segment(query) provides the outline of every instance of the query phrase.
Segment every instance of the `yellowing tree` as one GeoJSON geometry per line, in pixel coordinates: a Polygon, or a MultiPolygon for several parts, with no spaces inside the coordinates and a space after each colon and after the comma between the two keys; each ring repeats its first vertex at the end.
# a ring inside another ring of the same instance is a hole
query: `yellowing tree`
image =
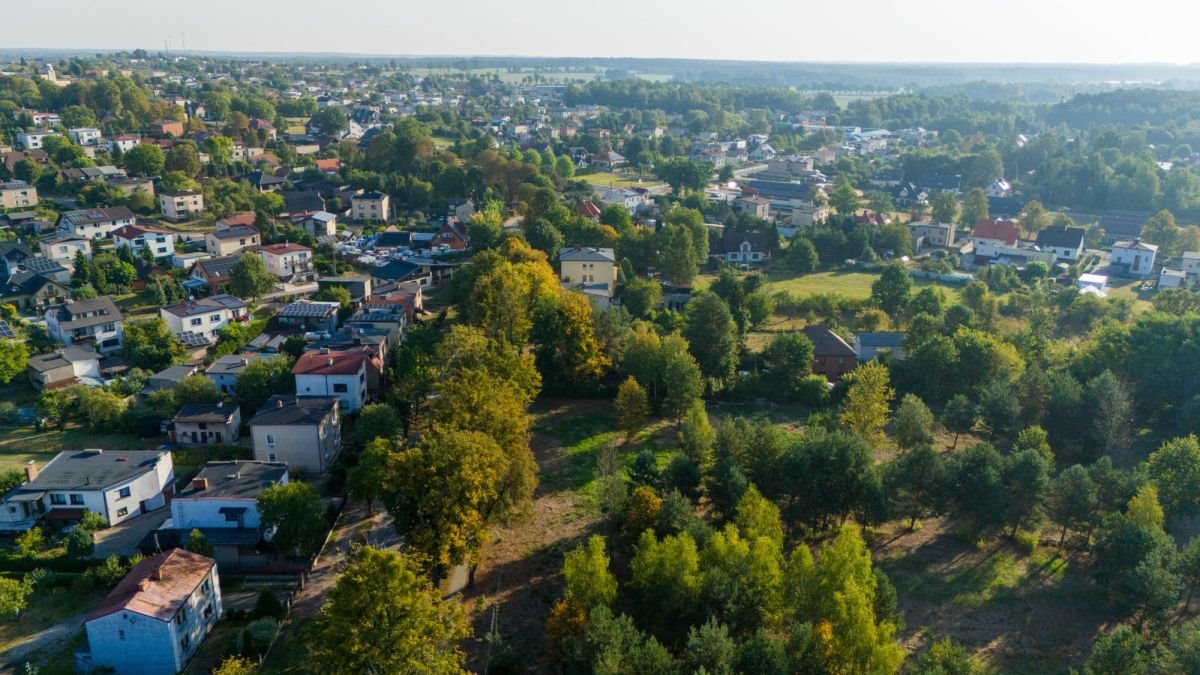
{"type": "Polygon", "coordinates": [[[338,578],[318,616],[315,637],[309,644],[311,660],[309,665],[315,672],[368,673],[415,673],[440,674],[465,672],[462,667],[465,657],[458,647],[459,642],[472,634],[460,606],[455,602],[442,600],[437,590],[420,575],[415,561],[404,555],[365,546],[352,551],[345,569],[338,578]]]}
{"type": "Polygon", "coordinates": [[[887,423],[890,402],[894,396],[894,391],[889,385],[889,372],[886,366],[876,361],[861,365],[847,376],[849,388],[839,419],[849,430],[874,446],[882,443],[885,437],[883,430],[887,423]]]}
{"type": "Polygon", "coordinates": [[[634,376],[629,376],[619,387],[614,406],[617,412],[619,425],[626,433],[627,439],[631,439],[636,432],[644,426],[649,415],[650,409],[648,398],[645,390],[634,376]]]}

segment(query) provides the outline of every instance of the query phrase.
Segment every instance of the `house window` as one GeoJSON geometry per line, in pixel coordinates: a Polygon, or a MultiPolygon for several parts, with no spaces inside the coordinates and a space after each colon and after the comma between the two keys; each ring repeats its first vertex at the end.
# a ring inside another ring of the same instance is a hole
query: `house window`
{"type": "Polygon", "coordinates": [[[122,499],[131,497],[131,489],[128,487],[122,487],[118,493],[118,497],[122,499]]]}
{"type": "Polygon", "coordinates": [[[177,625],[182,625],[186,619],[186,613],[187,609],[186,607],[182,607],[176,616],[176,621],[177,625]]]}
{"type": "Polygon", "coordinates": [[[190,320],[190,325],[194,326],[198,326],[202,324],[202,319],[199,318],[195,318],[190,320]]]}
{"type": "Polygon", "coordinates": [[[347,393],[348,389],[347,385],[343,383],[337,383],[333,385],[333,391],[337,393],[347,393]]]}
{"type": "Polygon", "coordinates": [[[269,453],[268,456],[268,461],[270,462],[274,462],[278,461],[277,459],[277,455],[274,453],[269,453]]]}
{"type": "Polygon", "coordinates": [[[70,503],[73,505],[83,505],[84,503],[83,495],[79,494],[70,494],[70,503]]]}
{"type": "Polygon", "coordinates": [[[51,505],[66,505],[66,499],[65,495],[59,494],[51,494],[51,505]]]}
{"type": "Polygon", "coordinates": [[[123,629],[119,629],[118,632],[118,636],[119,640],[125,640],[125,633],[123,629]]]}
{"type": "Polygon", "coordinates": [[[275,437],[271,434],[266,434],[266,443],[268,447],[275,447],[275,437]]]}
{"type": "Polygon", "coordinates": [[[127,515],[128,513],[128,509],[127,507],[123,507],[119,509],[118,508],[117,515],[119,517],[123,517],[127,515]]]}
{"type": "Polygon", "coordinates": [[[214,315],[210,315],[210,323],[215,323],[220,322],[221,318],[220,314],[212,314],[214,315]]]}

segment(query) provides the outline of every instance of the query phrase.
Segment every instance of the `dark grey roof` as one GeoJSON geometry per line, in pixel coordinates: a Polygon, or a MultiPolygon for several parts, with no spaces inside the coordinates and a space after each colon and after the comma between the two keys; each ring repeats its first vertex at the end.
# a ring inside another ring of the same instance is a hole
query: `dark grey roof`
{"type": "Polygon", "coordinates": [[[1036,241],[1039,246],[1047,246],[1063,248],[1078,248],[1082,246],[1085,233],[1083,228],[1056,226],[1050,226],[1039,232],[1036,241]]]}
{"type": "Polygon", "coordinates": [[[208,277],[229,277],[232,268],[242,259],[240,254],[232,255],[199,260],[194,264],[200,267],[208,277]]]}
{"type": "Polygon", "coordinates": [[[238,405],[217,403],[215,404],[187,404],[182,407],[173,419],[177,422],[200,423],[215,423],[220,424],[230,422],[237,411],[238,405]]]}
{"type": "Polygon", "coordinates": [[[127,207],[119,206],[117,207],[85,209],[66,212],[62,214],[62,221],[74,225],[95,224],[120,220],[134,219],[134,213],[127,207]]]}
{"type": "Polygon", "coordinates": [[[5,241],[0,243],[0,257],[11,260],[21,261],[27,258],[32,258],[35,254],[33,250],[25,244],[19,241],[5,241]]]}
{"type": "Polygon", "coordinates": [[[859,333],[856,337],[859,344],[868,347],[885,347],[894,348],[901,347],[905,334],[904,332],[873,332],[869,333],[859,333]]]}
{"type": "Polygon", "coordinates": [[[276,355],[263,354],[235,354],[221,357],[212,363],[205,371],[205,375],[237,375],[244,371],[247,366],[255,361],[271,359],[276,357],[276,355]]]}
{"type": "Polygon", "coordinates": [[[842,338],[831,331],[827,326],[821,325],[805,326],[802,331],[814,346],[814,357],[836,356],[857,357],[856,352],[842,338]]]}
{"type": "Polygon", "coordinates": [[[335,397],[280,395],[271,397],[250,421],[250,425],[276,426],[287,425],[315,425],[320,423],[335,410],[339,400],[335,397]]]}
{"type": "Polygon", "coordinates": [[[755,190],[761,196],[803,200],[807,199],[811,191],[811,187],[806,184],[780,181],[748,180],[746,186],[755,190]]]}
{"type": "Polygon", "coordinates": [[[260,188],[265,186],[280,185],[286,182],[285,179],[279,178],[269,173],[262,171],[252,171],[243,178],[253,185],[260,188]]]}
{"type": "Polygon", "coordinates": [[[285,201],[285,210],[290,213],[296,213],[310,211],[323,211],[325,208],[325,201],[317,191],[282,191],[278,193],[282,195],[285,201]]]}
{"type": "Polygon", "coordinates": [[[559,254],[559,261],[566,261],[601,262],[615,263],[616,259],[612,248],[583,247],[577,246],[561,247],[559,254]]]}
{"type": "Polygon", "coordinates": [[[148,378],[146,387],[144,391],[153,391],[157,389],[173,386],[177,384],[189,376],[197,373],[197,367],[193,365],[174,365],[154,374],[148,378]]]}
{"type": "Polygon", "coordinates": [[[219,229],[208,233],[218,239],[229,239],[254,235],[258,235],[258,230],[254,226],[248,225],[236,225],[225,228],[219,229]]]}
{"type": "Polygon", "coordinates": [[[366,192],[360,195],[354,195],[351,199],[360,200],[369,200],[376,201],[384,199],[387,195],[374,191],[366,192]]]}
{"type": "Polygon", "coordinates": [[[932,173],[928,173],[921,176],[916,182],[919,187],[940,190],[956,190],[960,188],[962,179],[960,175],[955,175],[932,173]]]}
{"type": "Polygon", "coordinates": [[[0,297],[16,297],[26,295],[32,295],[47,285],[54,284],[66,290],[67,286],[40,273],[28,271],[20,271],[11,275],[0,293],[0,297]]]}
{"type": "Polygon", "coordinates": [[[289,304],[277,315],[281,318],[320,318],[327,317],[337,312],[339,308],[339,304],[335,302],[311,302],[300,301],[289,304]]]}
{"type": "Polygon", "coordinates": [[[261,491],[278,483],[288,474],[286,463],[251,461],[212,461],[206,463],[185,489],[178,493],[177,498],[215,498],[256,500],[261,491]],[[207,479],[206,489],[196,489],[195,484],[198,479],[207,479]]]}
{"type": "Polygon", "coordinates": [[[156,451],[115,451],[84,450],[61,452],[40,470],[36,478],[21,488],[26,491],[36,490],[101,489],[129,480],[152,470],[169,453],[156,451]]]}
{"type": "Polygon", "coordinates": [[[109,296],[101,296],[93,299],[78,301],[53,307],[48,310],[56,315],[60,326],[67,330],[123,321],[123,315],[109,296]]]}
{"type": "Polygon", "coordinates": [[[992,218],[1006,217],[1015,217],[1021,214],[1024,209],[1025,201],[1018,197],[1008,196],[1010,197],[987,197],[989,213],[992,218]]]}
{"type": "Polygon", "coordinates": [[[66,366],[74,362],[100,358],[90,347],[76,346],[62,348],[48,354],[32,356],[28,359],[27,366],[38,372],[44,372],[66,366]]]}
{"type": "Polygon", "coordinates": [[[1099,223],[1108,238],[1112,239],[1129,238],[1136,238],[1140,236],[1142,228],[1150,217],[1150,213],[1134,211],[1114,211],[1106,212],[1100,216],[1099,223]]]}

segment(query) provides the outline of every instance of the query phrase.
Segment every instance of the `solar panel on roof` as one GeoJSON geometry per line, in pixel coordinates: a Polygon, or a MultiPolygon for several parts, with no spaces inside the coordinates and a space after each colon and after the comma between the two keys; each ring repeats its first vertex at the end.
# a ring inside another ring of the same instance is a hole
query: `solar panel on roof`
{"type": "Polygon", "coordinates": [[[333,306],[313,303],[296,303],[288,306],[281,312],[281,316],[289,318],[301,318],[322,317],[331,311],[333,306]]]}
{"type": "Polygon", "coordinates": [[[15,338],[14,332],[10,326],[6,321],[0,320],[0,338],[15,338]]]}
{"type": "Polygon", "coordinates": [[[201,334],[191,331],[180,332],[178,336],[180,340],[185,346],[194,348],[208,345],[209,341],[207,337],[201,334]]]}

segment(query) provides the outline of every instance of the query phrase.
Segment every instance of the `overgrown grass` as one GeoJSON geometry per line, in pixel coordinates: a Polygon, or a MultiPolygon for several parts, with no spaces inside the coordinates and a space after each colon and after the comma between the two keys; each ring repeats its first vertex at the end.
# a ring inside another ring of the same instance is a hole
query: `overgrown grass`
{"type": "Polygon", "coordinates": [[[89,448],[114,449],[141,449],[154,446],[157,441],[141,439],[133,434],[97,434],[80,425],[68,424],[63,430],[53,429],[39,430],[33,426],[0,427],[0,471],[10,469],[20,469],[30,460],[47,461],[61,451],[89,448]]]}

